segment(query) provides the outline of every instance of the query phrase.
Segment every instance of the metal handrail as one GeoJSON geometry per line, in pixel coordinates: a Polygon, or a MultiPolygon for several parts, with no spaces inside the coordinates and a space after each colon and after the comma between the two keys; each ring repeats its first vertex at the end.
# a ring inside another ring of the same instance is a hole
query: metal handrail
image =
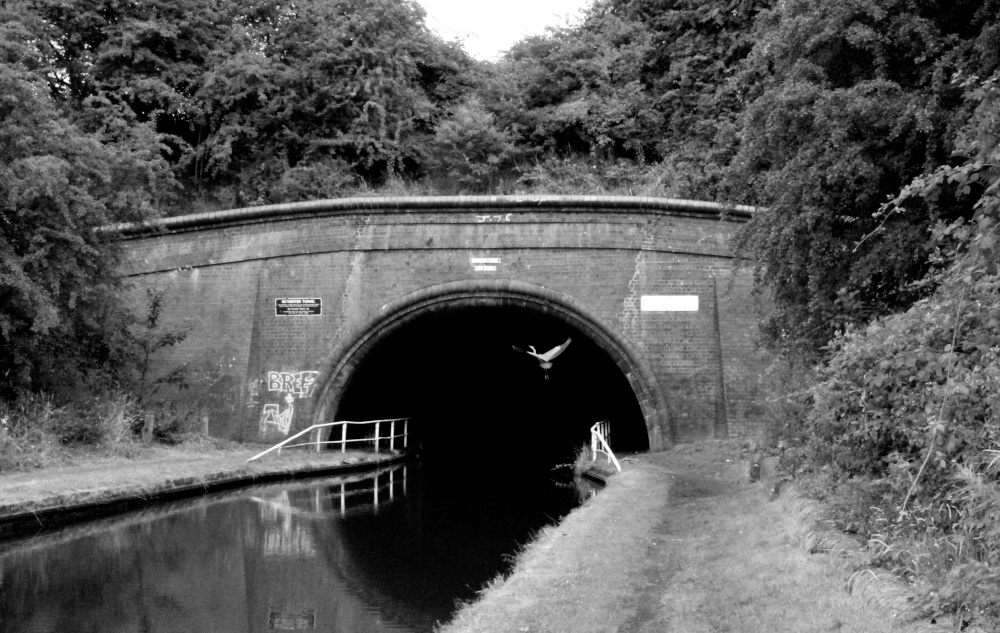
{"type": "Polygon", "coordinates": [[[341,452],[346,452],[346,446],[348,442],[374,442],[374,453],[379,452],[379,441],[388,439],[390,443],[390,450],[395,450],[395,442],[396,438],[402,438],[404,448],[408,447],[408,423],[410,418],[391,418],[385,419],[362,421],[337,421],[325,423],[315,424],[291,436],[260,453],[246,460],[247,463],[256,460],[273,451],[280,453],[280,449],[315,445],[318,452],[323,444],[341,444],[341,452]],[[375,425],[375,438],[347,438],[347,428],[349,424],[375,425]],[[319,430],[330,426],[342,425],[341,439],[337,440],[321,441],[319,430]],[[313,431],[317,431],[315,441],[289,445],[289,443],[313,431]],[[386,422],[390,423],[390,430],[389,435],[379,437],[379,425],[386,422]],[[396,422],[403,422],[403,431],[400,435],[396,433],[396,422]]]}
{"type": "Polygon", "coordinates": [[[604,453],[607,457],[608,463],[613,463],[618,472],[621,472],[621,467],[619,462],[614,455],[606,437],[610,435],[610,423],[607,419],[593,425],[590,430],[591,434],[592,461],[596,461],[598,453],[604,453]]]}

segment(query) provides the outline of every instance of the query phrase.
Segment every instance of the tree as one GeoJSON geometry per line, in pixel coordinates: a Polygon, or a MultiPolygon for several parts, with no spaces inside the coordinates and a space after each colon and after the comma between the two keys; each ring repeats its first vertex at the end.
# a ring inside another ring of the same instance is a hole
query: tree
{"type": "Polygon", "coordinates": [[[60,72],[51,66],[40,42],[20,19],[26,17],[11,9],[0,12],[0,369],[0,397],[9,398],[22,391],[69,389],[114,373],[122,359],[121,335],[129,317],[118,296],[121,281],[116,273],[117,251],[111,237],[97,229],[108,224],[152,217],[154,200],[170,185],[170,172],[161,157],[159,140],[146,125],[129,123],[129,117],[98,101],[86,101],[80,118],[99,120],[88,132],[68,119],[55,101],[45,79],[60,72]]]}
{"type": "Polygon", "coordinates": [[[287,2],[280,0],[239,0],[223,3],[213,0],[140,0],[124,3],[113,0],[12,0],[35,38],[35,45],[50,70],[43,73],[54,99],[65,106],[71,121],[91,102],[98,102],[135,122],[149,125],[157,134],[178,181],[189,190],[228,205],[254,204],[317,195],[335,195],[346,184],[361,178],[376,182],[394,172],[418,174],[426,155],[422,145],[446,109],[461,101],[467,89],[462,75],[472,62],[462,51],[432,35],[423,23],[423,11],[413,0],[354,0],[287,2]]]}
{"type": "Polygon", "coordinates": [[[950,80],[956,72],[987,75],[996,67],[997,2],[926,3],[908,0],[830,2],[799,0],[779,4],[761,16],[756,31],[757,44],[731,87],[744,102],[738,151],[728,171],[728,196],[763,205],[739,240],[740,253],[755,263],[758,279],[773,294],[775,309],[764,330],[772,343],[814,354],[847,322],[860,323],[908,306],[925,292],[911,285],[925,274],[929,252],[928,229],[935,221],[969,216],[972,206],[947,197],[920,201],[909,214],[878,218],[879,207],[919,173],[952,161],[956,134],[970,115],[960,84],[950,80]]]}
{"type": "Polygon", "coordinates": [[[485,109],[479,100],[473,97],[456,107],[452,115],[438,124],[432,146],[432,155],[428,162],[437,169],[438,177],[444,176],[452,187],[463,193],[491,191],[504,172],[512,169],[517,152],[507,133],[496,128],[494,116],[485,109]]]}
{"type": "Polygon", "coordinates": [[[339,0],[335,2],[308,2],[289,6],[273,5],[273,17],[265,24],[239,30],[239,39],[209,74],[197,97],[204,102],[211,133],[198,151],[206,170],[216,178],[238,182],[247,201],[273,201],[272,185],[291,169],[308,178],[319,172],[337,180],[336,172],[377,181],[389,174],[418,170],[425,156],[420,142],[429,139],[436,121],[442,116],[441,108],[459,99],[464,90],[458,77],[468,58],[430,34],[423,22],[423,10],[410,0],[339,0]]]}
{"type": "Polygon", "coordinates": [[[742,105],[727,89],[727,82],[752,47],[751,24],[768,1],[725,2],[718,0],[605,0],[594,3],[579,26],[552,30],[545,36],[529,38],[515,45],[506,56],[499,71],[510,89],[483,100],[498,115],[498,121],[517,135],[521,143],[564,155],[581,152],[602,160],[628,158],[641,163],[664,163],[674,174],[680,169],[689,180],[688,195],[714,198],[718,170],[732,154],[733,136],[730,131],[742,105]]]}

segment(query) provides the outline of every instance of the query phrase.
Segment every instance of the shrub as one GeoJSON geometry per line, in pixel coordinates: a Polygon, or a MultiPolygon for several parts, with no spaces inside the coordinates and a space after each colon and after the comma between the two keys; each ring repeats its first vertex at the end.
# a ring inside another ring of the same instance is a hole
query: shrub
{"type": "Polygon", "coordinates": [[[121,392],[109,392],[93,398],[58,407],[49,395],[26,396],[14,403],[0,403],[0,471],[21,471],[70,464],[81,449],[101,455],[135,457],[140,451],[138,437],[140,410],[134,397],[121,392]]]}
{"type": "Polygon", "coordinates": [[[863,328],[849,329],[830,343],[830,358],[821,371],[821,379],[813,391],[814,403],[805,423],[809,432],[808,453],[814,465],[827,470],[836,482],[854,481],[871,492],[864,530],[871,543],[871,561],[927,583],[921,604],[932,614],[954,614],[962,621],[1000,628],[1000,451],[1000,274],[997,228],[1000,222],[1000,120],[996,115],[1000,97],[997,74],[970,93],[979,103],[968,129],[965,149],[972,158],[956,166],[943,166],[914,180],[881,214],[906,213],[907,203],[915,198],[974,199],[971,217],[936,226],[931,235],[931,271],[920,283],[932,292],[906,311],[876,320],[863,328]]]}
{"type": "Polygon", "coordinates": [[[60,461],[61,447],[50,430],[53,418],[59,413],[59,409],[54,406],[51,398],[29,398],[13,405],[0,401],[0,472],[29,470],[43,467],[60,461]]]}

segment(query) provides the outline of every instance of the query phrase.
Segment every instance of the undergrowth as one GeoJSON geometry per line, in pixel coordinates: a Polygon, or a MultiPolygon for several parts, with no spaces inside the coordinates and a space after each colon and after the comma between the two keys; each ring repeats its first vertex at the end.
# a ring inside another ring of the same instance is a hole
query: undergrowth
{"type": "Polygon", "coordinates": [[[26,470],[70,464],[83,452],[110,456],[135,457],[140,451],[137,431],[139,423],[138,410],[135,400],[122,393],[114,393],[57,407],[48,396],[29,396],[12,404],[0,403],[0,418],[3,428],[0,438],[0,472],[26,470]]]}
{"type": "Polygon", "coordinates": [[[933,254],[917,289],[923,298],[902,312],[845,328],[827,345],[827,358],[815,368],[811,384],[776,389],[794,407],[773,409],[772,441],[785,442],[786,466],[809,491],[825,503],[838,527],[868,544],[864,564],[888,569],[911,583],[917,594],[916,606],[930,618],[950,617],[960,629],[972,625],[1000,631],[1000,231],[1000,118],[996,117],[1000,88],[995,78],[984,84],[975,125],[967,131],[967,150],[978,159],[920,176],[878,212],[885,222],[942,199],[968,199],[972,210],[970,217],[936,225],[929,238],[933,254]]]}
{"type": "MultiPolygon", "coordinates": [[[[56,405],[50,396],[27,396],[13,403],[0,402],[0,473],[70,465],[84,459],[107,457],[133,458],[141,456],[145,449],[142,439],[143,418],[146,411],[132,396],[117,391],[62,405],[56,405]]],[[[162,418],[164,422],[153,436],[158,444],[183,444],[190,448],[219,449],[226,441],[205,437],[194,430],[193,415],[175,412],[171,417],[162,418]]]]}

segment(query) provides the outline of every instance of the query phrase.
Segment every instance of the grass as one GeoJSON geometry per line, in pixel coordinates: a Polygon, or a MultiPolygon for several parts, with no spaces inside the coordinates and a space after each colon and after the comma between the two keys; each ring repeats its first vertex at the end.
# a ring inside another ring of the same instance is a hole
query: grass
{"type": "Polygon", "coordinates": [[[803,546],[811,512],[801,500],[784,495],[769,503],[765,484],[746,484],[745,464],[740,462],[736,443],[710,442],[630,459],[604,492],[568,516],[560,525],[546,528],[523,551],[508,579],[495,579],[476,603],[464,606],[441,632],[542,631],[700,632],[851,631],[866,633],[900,630],[895,617],[878,604],[847,593],[847,572],[826,556],[809,554],[803,546]]]}
{"type": "MultiPolygon", "coordinates": [[[[0,403],[0,473],[22,472],[42,469],[57,468],[116,458],[132,459],[148,456],[156,449],[156,444],[148,445],[142,443],[140,434],[142,410],[132,397],[121,393],[111,393],[70,405],[56,406],[50,398],[39,396],[23,399],[14,404],[0,403]]],[[[170,444],[181,443],[190,449],[202,445],[209,449],[221,448],[227,443],[187,431],[181,426],[175,425],[168,429],[161,429],[160,439],[168,439],[170,444]]]]}
{"type": "Polygon", "coordinates": [[[657,617],[680,631],[712,630],[717,631],[891,631],[895,625],[877,606],[852,600],[836,567],[831,567],[829,559],[809,555],[801,546],[803,539],[803,509],[795,500],[786,496],[771,504],[767,503],[759,491],[745,491],[736,494],[696,496],[679,504],[671,528],[684,547],[677,557],[680,569],[659,598],[664,607],[657,617]]]}

